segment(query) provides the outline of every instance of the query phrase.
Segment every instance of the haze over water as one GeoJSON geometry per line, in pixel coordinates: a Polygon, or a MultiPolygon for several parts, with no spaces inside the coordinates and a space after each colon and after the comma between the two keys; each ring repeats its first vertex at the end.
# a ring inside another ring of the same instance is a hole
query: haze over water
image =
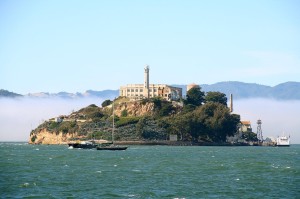
{"type": "Polygon", "coordinates": [[[191,147],[157,146],[131,146],[125,151],[106,151],[71,149],[66,146],[40,145],[30,145],[23,143],[0,143],[0,171],[0,198],[114,198],[300,198],[299,188],[300,180],[300,145],[294,145],[289,148],[267,147],[203,147],[195,146],[191,147]]]}

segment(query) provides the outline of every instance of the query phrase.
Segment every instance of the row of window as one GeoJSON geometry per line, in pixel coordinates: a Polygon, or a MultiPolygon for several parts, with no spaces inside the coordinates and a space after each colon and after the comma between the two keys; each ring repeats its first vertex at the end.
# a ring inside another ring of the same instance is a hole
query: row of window
{"type": "MultiPolygon", "coordinates": [[[[128,97],[133,96],[143,96],[143,94],[138,95],[138,94],[133,95],[135,94],[127,94],[128,97]]],[[[149,94],[151,95],[148,96],[153,97],[153,95],[149,94]]],[[[154,94],[154,97],[158,96],[155,94],[154,94]]]]}
{"type": "MultiPolygon", "coordinates": [[[[130,97],[130,96],[143,96],[143,94],[140,94],[140,95],[137,94],[127,94],[128,97],[130,97]]],[[[157,95],[155,94],[153,95],[152,94],[149,95],[150,97],[157,97],[157,95]]],[[[165,94],[165,97],[168,97],[168,94],[165,94]]],[[[162,97],[162,95],[158,95],[159,97],[162,97]]],[[[170,95],[170,94],[169,94],[170,95]]],[[[169,97],[170,97],[170,96],[169,97]]]]}
{"type": "MultiPolygon", "coordinates": [[[[143,89],[127,89],[127,92],[143,92],[143,89]]],[[[153,89],[154,92],[158,92],[157,91],[156,87],[155,89],[153,89]]],[[[149,89],[149,92],[152,92],[152,89],[149,89]]]]}

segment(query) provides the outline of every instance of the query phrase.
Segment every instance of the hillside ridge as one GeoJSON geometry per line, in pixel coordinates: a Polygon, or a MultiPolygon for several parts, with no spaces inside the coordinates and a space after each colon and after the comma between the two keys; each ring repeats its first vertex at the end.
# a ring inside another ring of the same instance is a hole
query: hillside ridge
{"type": "MultiPolygon", "coordinates": [[[[226,96],[230,96],[232,93],[235,99],[256,98],[267,98],[281,100],[300,100],[300,82],[291,81],[287,82],[281,83],[275,86],[268,86],[255,83],[247,83],[236,81],[226,81],[213,84],[200,84],[202,90],[206,92],[213,91],[218,91],[226,94],[226,96]]],[[[0,97],[10,98],[17,97],[22,97],[45,98],[55,98],[74,99],[88,97],[94,97],[106,99],[113,99],[119,96],[119,90],[110,90],[110,89],[99,91],[92,90],[88,90],[82,93],[78,92],[74,93],[64,92],[52,93],[46,92],[30,93],[26,95],[23,95],[1,89],[0,92],[0,97]]],[[[183,93],[184,97],[186,93],[186,85],[176,84],[171,85],[182,88],[183,93]]]]}

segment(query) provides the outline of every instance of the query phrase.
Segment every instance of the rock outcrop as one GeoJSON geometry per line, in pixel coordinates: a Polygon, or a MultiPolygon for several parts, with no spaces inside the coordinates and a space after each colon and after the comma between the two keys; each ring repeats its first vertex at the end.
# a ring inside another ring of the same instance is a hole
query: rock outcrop
{"type": "Polygon", "coordinates": [[[46,129],[42,129],[40,132],[35,134],[31,133],[29,141],[29,144],[67,144],[70,138],[76,137],[76,134],[68,134],[70,133],[65,134],[61,132],[57,134],[54,132],[50,132],[46,129]]]}
{"type": "Polygon", "coordinates": [[[121,116],[123,111],[126,110],[127,112],[127,116],[133,116],[138,117],[136,116],[152,115],[153,113],[154,107],[154,103],[150,102],[146,103],[142,103],[138,101],[133,101],[131,102],[125,102],[118,104],[115,105],[115,115],[119,116],[119,117],[121,116]]]}

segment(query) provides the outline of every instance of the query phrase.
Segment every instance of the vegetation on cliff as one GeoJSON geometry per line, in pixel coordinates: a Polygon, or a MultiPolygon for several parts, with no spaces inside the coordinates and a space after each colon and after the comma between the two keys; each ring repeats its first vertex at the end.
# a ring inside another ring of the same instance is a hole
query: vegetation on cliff
{"type": "MultiPolygon", "coordinates": [[[[124,141],[151,140],[168,140],[170,135],[176,135],[181,141],[206,142],[226,142],[226,136],[230,136],[236,133],[237,125],[240,121],[240,116],[235,114],[231,114],[227,105],[227,99],[224,93],[216,92],[210,92],[205,95],[198,86],[187,91],[187,99],[180,102],[171,102],[158,98],[145,99],[138,101],[130,101],[124,97],[120,97],[114,100],[115,112],[115,140],[124,141]]],[[[100,108],[93,104],[78,111],[74,112],[68,116],[61,116],[58,118],[53,118],[43,123],[31,133],[31,141],[35,141],[39,132],[45,129],[49,132],[59,134],[59,133],[71,135],[72,139],[92,139],[90,138],[110,140],[112,127],[112,101],[106,99],[100,108]]]]}

